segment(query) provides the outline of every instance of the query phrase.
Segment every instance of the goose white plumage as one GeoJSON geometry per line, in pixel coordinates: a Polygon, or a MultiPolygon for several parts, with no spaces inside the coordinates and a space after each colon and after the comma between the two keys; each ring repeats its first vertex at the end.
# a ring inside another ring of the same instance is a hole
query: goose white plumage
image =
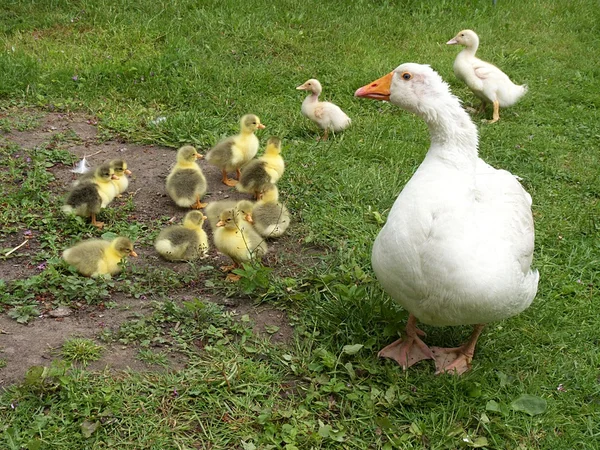
{"type": "Polygon", "coordinates": [[[539,278],[538,270],[531,270],[534,246],[534,226],[531,208],[531,198],[512,174],[492,167],[478,157],[478,134],[475,126],[447,85],[435,71],[426,65],[407,63],[396,68],[393,72],[357,90],[355,96],[388,101],[420,116],[428,124],[431,145],[424,160],[397,198],[382,229],[374,242],[372,253],[372,264],[377,277],[385,291],[410,313],[405,336],[382,350],[380,356],[395,359],[404,369],[423,359],[435,359],[437,373],[450,372],[460,374],[470,369],[476,343],[484,324],[513,316],[528,308],[536,294],[539,278]],[[419,338],[425,334],[416,328],[417,319],[431,326],[476,325],[469,342],[457,348],[449,349],[428,346],[419,338]]]}
{"type": "Polygon", "coordinates": [[[336,105],[330,102],[325,102],[319,101],[319,96],[322,91],[322,87],[319,81],[315,79],[310,79],[295,89],[308,91],[310,93],[305,99],[302,104],[301,109],[302,114],[317,124],[324,131],[324,135],[318,139],[323,140],[327,140],[329,131],[338,132],[347,128],[351,123],[351,119],[336,105]]]}
{"type": "Polygon", "coordinates": [[[466,46],[456,57],[453,67],[456,77],[465,83],[482,102],[481,111],[485,108],[486,102],[493,103],[493,119],[488,123],[493,123],[499,120],[499,108],[513,106],[527,91],[527,85],[515,85],[506,74],[497,67],[476,57],[475,55],[479,45],[478,35],[473,30],[462,30],[452,39],[447,42],[448,46],[457,44],[466,46]]]}

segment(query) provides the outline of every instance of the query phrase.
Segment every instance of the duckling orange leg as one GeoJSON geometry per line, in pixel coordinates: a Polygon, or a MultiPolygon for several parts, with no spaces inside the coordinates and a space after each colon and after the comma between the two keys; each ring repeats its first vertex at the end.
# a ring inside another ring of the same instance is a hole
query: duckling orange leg
{"type": "Polygon", "coordinates": [[[234,186],[238,183],[238,181],[227,177],[227,171],[224,169],[222,172],[222,181],[225,185],[233,187],[234,186]]]}
{"type": "Polygon", "coordinates": [[[201,209],[207,206],[208,203],[201,203],[200,200],[200,196],[197,196],[197,199],[195,203],[191,205],[191,208],[194,209],[201,209]]]}
{"type": "Polygon", "coordinates": [[[497,100],[496,99],[493,103],[493,119],[489,122],[487,123],[494,123],[498,121],[499,119],[499,101],[497,100]]]}
{"type": "Polygon", "coordinates": [[[92,225],[98,227],[96,228],[102,229],[104,225],[104,222],[100,222],[96,220],[96,215],[97,214],[93,213],[91,215],[91,223],[92,225]]]}
{"type": "Polygon", "coordinates": [[[236,175],[238,181],[241,177],[241,172],[240,168],[237,168],[236,171],[236,175]]]}
{"type": "Polygon", "coordinates": [[[436,365],[436,374],[448,373],[460,375],[471,369],[471,362],[473,358],[475,347],[478,339],[484,327],[483,323],[475,326],[474,330],[468,342],[457,348],[448,348],[432,347],[431,350],[433,354],[436,365]]]}
{"type": "Polygon", "coordinates": [[[326,141],[328,138],[328,134],[329,130],[330,129],[326,128],[323,136],[317,138],[317,141],[326,141]]]}
{"type": "Polygon", "coordinates": [[[415,326],[417,320],[414,315],[410,314],[405,331],[405,336],[382,349],[377,356],[395,360],[404,370],[422,360],[431,359],[435,359],[429,347],[418,337],[426,334],[415,326]]]}

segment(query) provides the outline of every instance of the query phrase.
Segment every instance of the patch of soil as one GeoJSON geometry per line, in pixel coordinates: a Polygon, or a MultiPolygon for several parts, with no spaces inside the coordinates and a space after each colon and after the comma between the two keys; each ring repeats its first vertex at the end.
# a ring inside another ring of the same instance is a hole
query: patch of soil
{"type": "MultiPolygon", "coordinates": [[[[134,206],[131,220],[154,226],[155,221],[165,217],[173,217],[178,224],[187,210],[176,206],[165,193],[165,180],[175,159],[174,149],[150,145],[126,144],[115,140],[99,141],[96,118],[78,114],[49,113],[42,116],[38,127],[31,131],[12,131],[0,137],[0,142],[12,142],[27,150],[49,143],[59,133],[72,137],[66,148],[80,159],[86,156],[92,166],[117,157],[125,159],[132,173],[128,190],[121,199],[116,199],[108,208],[119,208],[132,195],[134,206]]],[[[118,294],[113,299],[119,306],[112,309],[84,308],[65,318],[52,318],[47,314],[27,325],[21,325],[4,315],[0,315],[0,360],[6,361],[6,366],[0,369],[0,387],[18,382],[32,365],[49,365],[64,341],[73,336],[94,338],[106,326],[116,328],[135,314],[147,312],[147,301],[128,298],[118,294]]],[[[236,311],[239,315],[248,314],[254,323],[256,332],[263,333],[268,325],[280,329],[270,337],[273,342],[289,342],[293,332],[285,313],[266,304],[255,307],[250,299],[226,299],[215,296],[202,283],[198,283],[196,292],[173,291],[170,299],[184,299],[190,295],[206,297],[236,311]]],[[[301,247],[297,236],[289,234],[270,243],[270,250],[264,262],[285,276],[292,276],[302,267],[315,264],[320,256],[319,252],[301,247]]],[[[39,273],[43,269],[29,262],[39,248],[35,235],[15,253],[16,257],[0,262],[0,277],[6,281],[26,278],[39,273]]],[[[135,358],[136,348],[114,345],[105,349],[101,360],[90,365],[92,369],[108,368],[115,370],[161,370],[156,367],[151,368],[135,358]]],[[[228,198],[236,199],[248,197],[221,183],[219,169],[199,160],[208,182],[208,191],[203,200],[208,202],[228,198]]],[[[135,246],[140,258],[129,258],[128,263],[139,268],[161,266],[180,272],[191,270],[188,263],[171,263],[160,259],[151,246],[135,246]]],[[[56,178],[52,188],[60,200],[76,177],[67,166],[58,165],[50,169],[56,178]]],[[[217,267],[229,263],[228,259],[212,248],[208,258],[196,264],[217,267]]],[[[1,247],[11,249],[22,243],[27,236],[23,232],[4,236],[1,247]]],[[[169,369],[176,369],[185,366],[185,360],[174,357],[169,369]]],[[[109,223],[105,231],[111,231],[109,223]]]]}

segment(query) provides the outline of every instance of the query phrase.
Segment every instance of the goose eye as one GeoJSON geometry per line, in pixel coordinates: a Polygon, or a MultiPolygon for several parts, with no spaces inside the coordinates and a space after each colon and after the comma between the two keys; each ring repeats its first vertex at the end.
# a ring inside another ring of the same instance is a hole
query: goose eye
{"type": "Polygon", "coordinates": [[[412,74],[409,73],[409,72],[405,72],[401,74],[402,78],[405,80],[410,80],[412,78],[412,74]]]}
{"type": "Polygon", "coordinates": [[[461,37],[464,37],[465,36],[464,32],[462,35],[461,33],[461,37]]]}

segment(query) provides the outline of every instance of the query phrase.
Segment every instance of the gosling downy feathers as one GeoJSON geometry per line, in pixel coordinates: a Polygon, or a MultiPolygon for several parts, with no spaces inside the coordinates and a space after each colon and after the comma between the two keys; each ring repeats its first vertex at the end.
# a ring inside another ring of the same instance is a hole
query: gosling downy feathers
{"type": "Polygon", "coordinates": [[[109,164],[111,168],[113,168],[115,176],[118,178],[112,180],[112,181],[116,188],[117,192],[117,196],[119,196],[128,189],[129,183],[128,175],[131,175],[132,173],[128,168],[126,161],[122,159],[114,159],[116,160],[111,160],[109,164]]]}
{"type": "Polygon", "coordinates": [[[122,237],[117,237],[111,242],[100,239],[91,239],[80,242],[74,246],[65,250],[62,256],[67,263],[75,267],[81,275],[95,277],[101,275],[113,275],[121,271],[119,263],[128,256],[136,257],[132,242],[128,238],[122,237]]]}
{"type": "Polygon", "coordinates": [[[175,261],[189,261],[206,256],[209,247],[207,234],[203,229],[203,225],[206,218],[200,211],[190,211],[184,217],[182,225],[176,225],[170,226],[162,230],[155,241],[155,248],[159,254],[168,260],[175,261]]]}
{"type": "Polygon", "coordinates": [[[324,131],[324,135],[319,140],[327,140],[329,131],[338,132],[347,128],[351,123],[351,119],[335,104],[328,102],[322,102],[318,100],[319,96],[322,91],[322,87],[319,81],[315,79],[310,79],[295,89],[308,91],[310,93],[305,99],[302,104],[301,110],[302,114],[317,124],[324,131]]]}
{"type": "Polygon", "coordinates": [[[269,188],[279,180],[283,174],[285,168],[285,164],[281,154],[281,140],[275,136],[268,139],[264,154],[260,157],[251,161],[242,167],[241,176],[236,187],[240,192],[252,193],[256,199],[259,199],[264,191],[269,188]]]}
{"type": "Polygon", "coordinates": [[[217,229],[217,225],[221,219],[220,216],[226,210],[236,209],[241,215],[243,220],[251,224],[252,222],[252,211],[255,204],[249,200],[223,200],[211,202],[204,211],[208,219],[213,235],[217,229]]]}
{"type": "Polygon", "coordinates": [[[244,225],[244,220],[241,213],[235,208],[223,211],[220,216],[220,220],[217,224],[217,229],[214,234],[214,239],[215,247],[222,253],[230,257],[233,262],[235,267],[242,263],[251,261],[254,259],[259,259],[267,252],[268,248],[266,243],[262,237],[250,226],[244,225]]]}
{"type": "Polygon", "coordinates": [[[257,129],[264,129],[265,127],[257,116],[252,114],[248,114],[243,116],[240,121],[241,130],[239,134],[225,139],[216,144],[206,155],[206,161],[222,170],[222,182],[229,186],[235,186],[240,178],[240,168],[254,157],[258,150],[259,144],[259,140],[254,134],[257,129]],[[228,178],[227,174],[232,171],[236,171],[237,180],[228,178]]]}
{"type": "Polygon", "coordinates": [[[114,176],[114,172],[108,164],[103,164],[95,169],[91,177],[77,183],[71,190],[68,195],[62,208],[63,212],[91,218],[92,225],[102,228],[104,223],[96,220],[96,216],[102,208],[106,207],[113,199],[116,194],[115,186],[111,182],[114,176]]]}
{"type": "Polygon", "coordinates": [[[465,83],[482,102],[482,112],[485,107],[486,102],[493,104],[493,119],[488,123],[493,123],[499,120],[499,108],[513,106],[527,91],[527,85],[515,85],[507,75],[497,67],[480,59],[475,56],[479,43],[479,38],[473,30],[462,30],[452,39],[446,43],[450,45],[458,44],[466,47],[457,55],[453,66],[456,77],[465,83]]]}
{"type": "Polygon", "coordinates": [[[426,65],[408,63],[399,66],[391,73],[357,90],[355,96],[388,101],[421,117],[428,124],[431,145],[424,160],[397,198],[388,216],[386,223],[375,240],[372,252],[372,264],[376,275],[384,290],[410,313],[404,337],[380,351],[379,356],[395,359],[404,369],[423,359],[435,359],[437,373],[447,372],[460,374],[470,369],[477,340],[484,324],[516,315],[528,307],[536,295],[539,277],[537,270],[531,270],[534,246],[534,226],[531,208],[531,198],[511,173],[495,169],[478,158],[478,130],[447,85],[435,71],[426,65]],[[459,325],[475,325],[474,332],[467,343],[455,349],[429,348],[419,337],[425,335],[415,327],[417,319],[427,324],[438,326],[459,325]]]}
{"type": "Polygon", "coordinates": [[[173,201],[180,207],[198,209],[204,208],[206,204],[200,201],[207,189],[207,183],[204,175],[196,160],[202,157],[193,146],[188,145],[180,148],[177,153],[177,161],[166,180],[166,188],[167,192],[173,201]]]}
{"type": "Polygon", "coordinates": [[[266,238],[279,237],[286,231],[291,221],[289,212],[286,206],[278,201],[279,196],[277,186],[271,186],[273,187],[265,191],[262,199],[256,202],[252,211],[253,224],[256,231],[262,236],[266,238]]]}

